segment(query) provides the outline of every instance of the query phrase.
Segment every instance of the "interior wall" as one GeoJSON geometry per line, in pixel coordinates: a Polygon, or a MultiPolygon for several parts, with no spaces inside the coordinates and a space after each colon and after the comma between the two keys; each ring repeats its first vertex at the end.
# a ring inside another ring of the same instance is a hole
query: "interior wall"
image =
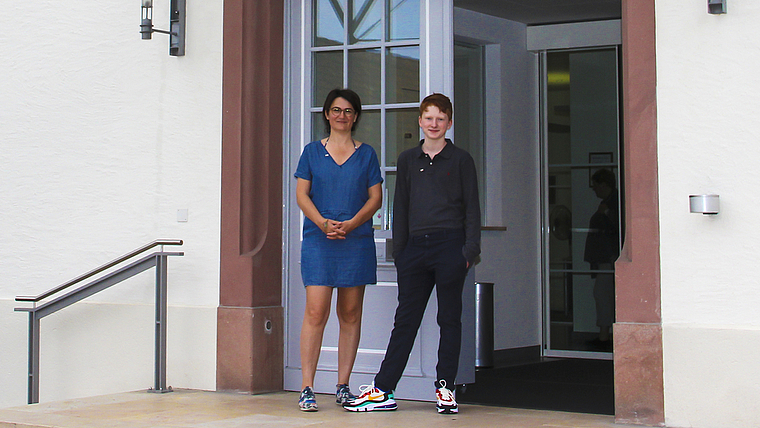
{"type": "MultiPolygon", "coordinates": [[[[222,5],[216,3],[188,3],[186,57],[170,57],[168,36],[156,33],[151,40],[140,40],[140,2],[110,2],[108,8],[93,9],[89,3],[45,2],[43,7],[30,7],[22,3],[6,3],[0,22],[6,33],[17,35],[0,43],[0,56],[5,60],[0,87],[4,102],[0,103],[0,182],[4,202],[0,206],[0,257],[3,261],[0,289],[0,362],[0,407],[26,404],[26,314],[13,311],[15,296],[41,293],[147,243],[160,238],[183,239],[185,256],[168,259],[168,386],[214,390],[216,333],[215,310],[218,304],[219,266],[222,5]],[[188,222],[178,222],[177,210],[188,209],[188,222]]],[[[153,320],[154,276],[151,270],[41,321],[41,402],[153,387],[153,320]]],[[[165,30],[169,24],[169,2],[158,2],[154,9],[154,25],[165,30]]]]}
{"type": "Polygon", "coordinates": [[[496,86],[486,94],[487,115],[486,180],[486,226],[504,226],[506,230],[483,230],[482,235],[482,247],[481,262],[475,267],[476,281],[494,283],[494,312],[499,315],[495,320],[495,350],[539,345],[541,341],[541,302],[539,220],[539,148],[537,134],[537,61],[535,55],[526,51],[526,25],[462,9],[454,8],[454,25],[455,37],[477,44],[486,45],[487,81],[496,86]]]}
{"type": "Polygon", "coordinates": [[[757,113],[760,109],[760,83],[757,78],[760,49],[757,42],[757,20],[760,15],[760,3],[749,1],[729,1],[725,15],[709,15],[705,4],[698,2],[688,4],[674,0],[658,0],[656,9],[658,146],[661,241],[661,264],[665,399],[667,426],[732,427],[760,427],[760,415],[755,404],[760,393],[760,367],[757,362],[760,327],[760,295],[757,284],[757,253],[760,231],[756,226],[760,202],[754,195],[760,183],[757,113]],[[693,194],[717,194],[720,198],[720,213],[714,216],[689,213],[689,196],[693,194]]]}

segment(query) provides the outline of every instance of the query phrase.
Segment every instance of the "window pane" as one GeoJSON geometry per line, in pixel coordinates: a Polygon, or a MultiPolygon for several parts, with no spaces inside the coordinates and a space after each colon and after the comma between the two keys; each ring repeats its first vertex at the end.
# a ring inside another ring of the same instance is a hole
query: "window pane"
{"type": "Polygon", "coordinates": [[[325,131],[325,121],[324,123],[322,112],[314,112],[311,114],[312,120],[312,128],[311,137],[310,141],[316,141],[328,136],[330,133],[325,131]]]}
{"type": "Polygon", "coordinates": [[[417,102],[420,100],[419,73],[420,68],[419,51],[418,45],[411,47],[400,47],[388,49],[386,72],[386,103],[417,102]]]}
{"type": "Polygon", "coordinates": [[[454,130],[454,143],[469,152],[474,160],[478,177],[481,212],[485,214],[485,197],[484,188],[485,178],[483,149],[485,142],[485,112],[484,97],[485,87],[483,81],[483,48],[479,46],[455,44],[454,51],[454,92],[456,96],[456,102],[454,115],[456,119],[454,130]]]}
{"type": "Polygon", "coordinates": [[[313,22],[314,34],[313,46],[329,46],[340,45],[344,43],[344,25],[343,27],[345,0],[314,0],[313,22]]]}
{"type": "Polygon", "coordinates": [[[360,121],[357,125],[354,134],[354,138],[359,141],[373,147],[379,159],[381,155],[380,143],[380,133],[381,125],[380,121],[381,117],[380,111],[369,111],[363,110],[361,116],[360,121]]]}
{"type": "Polygon", "coordinates": [[[329,92],[333,89],[338,88],[343,86],[343,54],[341,50],[336,52],[315,52],[313,55],[312,67],[313,93],[313,106],[318,107],[322,106],[329,92]]]}
{"type": "Polygon", "coordinates": [[[390,7],[388,23],[388,40],[392,41],[399,40],[419,39],[419,16],[420,6],[418,0],[390,0],[390,7]]]}
{"type": "Polygon", "coordinates": [[[352,44],[360,42],[377,41],[381,40],[382,33],[382,7],[384,2],[381,0],[349,0],[349,5],[351,13],[351,19],[349,27],[350,43],[352,44]]]}
{"type": "Polygon", "coordinates": [[[309,141],[313,141],[320,140],[328,135],[325,132],[325,122],[322,118],[322,111],[318,112],[311,113],[311,137],[309,141]]]}
{"type": "Polygon", "coordinates": [[[348,52],[348,87],[355,91],[360,97],[363,104],[379,104],[381,91],[380,85],[381,81],[381,51],[378,49],[369,49],[367,50],[352,50],[348,52]]]}
{"type": "Polygon", "coordinates": [[[415,108],[407,109],[389,110],[386,115],[386,162],[387,166],[396,166],[398,155],[405,150],[419,145],[419,127],[418,122],[419,110],[415,108]]]}
{"type": "MultiPolygon", "coordinates": [[[[383,202],[384,211],[383,214],[384,216],[383,223],[387,225],[389,229],[392,228],[393,206],[397,175],[395,171],[388,171],[386,173],[384,185],[385,185],[385,192],[383,202]]],[[[392,239],[388,239],[386,242],[387,248],[386,246],[387,261],[392,261],[392,239]]]]}

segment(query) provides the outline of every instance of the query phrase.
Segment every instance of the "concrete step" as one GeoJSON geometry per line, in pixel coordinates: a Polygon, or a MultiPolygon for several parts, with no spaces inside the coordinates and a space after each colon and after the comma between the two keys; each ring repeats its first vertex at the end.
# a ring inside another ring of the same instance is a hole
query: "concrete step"
{"type": "Polygon", "coordinates": [[[352,413],[335,404],[333,396],[317,394],[319,411],[307,413],[297,410],[298,392],[282,392],[254,395],[178,389],[171,393],[154,394],[143,391],[125,393],[0,409],[0,428],[97,428],[188,427],[218,428],[259,427],[430,427],[499,427],[522,428],[550,427],[555,428],[610,428],[627,426],[615,424],[613,416],[529,410],[475,405],[460,405],[460,413],[456,415],[437,415],[435,403],[399,400],[399,410],[390,412],[352,413]]]}

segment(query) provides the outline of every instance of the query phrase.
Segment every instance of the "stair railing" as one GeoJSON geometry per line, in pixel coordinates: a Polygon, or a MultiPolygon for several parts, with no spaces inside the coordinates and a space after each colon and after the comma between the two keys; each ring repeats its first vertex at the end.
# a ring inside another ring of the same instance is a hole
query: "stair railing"
{"type": "Polygon", "coordinates": [[[155,348],[154,387],[149,391],[160,393],[171,392],[171,388],[166,386],[167,300],[167,266],[168,256],[183,256],[185,252],[165,252],[163,246],[168,245],[183,245],[183,240],[156,240],[60,285],[37,296],[17,296],[15,300],[21,302],[30,302],[32,307],[15,308],[14,311],[29,312],[28,343],[28,404],[39,403],[39,378],[40,320],[45,317],[151,268],[156,266],[155,335],[155,348]],[[109,269],[126,262],[144,252],[157,246],[161,247],[159,251],[154,252],[58,297],[54,296],[70,287],[109,269]],[[41,302],[49,297],[53,300],[41,302]]]}

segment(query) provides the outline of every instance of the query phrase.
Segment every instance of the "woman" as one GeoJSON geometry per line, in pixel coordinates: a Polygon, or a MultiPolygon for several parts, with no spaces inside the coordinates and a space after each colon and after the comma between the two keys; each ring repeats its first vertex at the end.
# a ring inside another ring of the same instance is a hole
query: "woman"
{"type": "Polygon", "coordinates": [[[382,204],[382,178],[376,153],[372,147],[353,139],[352,135],[361,115],[361,101],[356,93],[347,89],[334,89],[328,95],[323,106],[323,117],[329,137],[308,144],[304,149],[295,174],[297,202],[305,216],[301,255],[301,272],[306,291],[306,305],[300,340],[302,375],[302,390],[299,400],[299,409],[306,411],[316,411],[318,407],[314,396],[313,385],[325,326],[329,316],[333,287],[338,289],[336,310],[340,325],[338,349],[338,378],[336,401],[339,405],[353,398],[348,386],[359,343],[363,300],[365,285],[376,283],[376,257],[372,223],[371,218],[382,204]]]}

